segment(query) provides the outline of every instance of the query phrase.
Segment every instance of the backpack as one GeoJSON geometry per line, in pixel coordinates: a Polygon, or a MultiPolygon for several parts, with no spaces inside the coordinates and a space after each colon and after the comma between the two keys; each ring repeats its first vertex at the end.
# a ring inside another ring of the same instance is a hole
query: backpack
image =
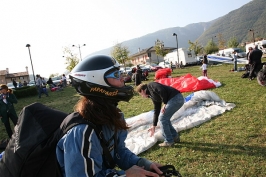
{"type": "Polygon", "coordinates": [[[58,177],[62,176],[56,156],[56,147],[57,143],[69,129],[79,124],[89,124],[89,127],[94,129],[101,142],[103,149],[103,158],[105,158],[112,167],[116,165],[115,164],[107,147],[105,144],[104,137],[99,136],[101,132],[98,127],[88,121],[84,120],[77,112],[69,115],[63,112],[49,108],[39,103],[34,103],[25,107],[24,107],[19,116],[18,122],[14,129],[14,132],[6,148],[2,158],[0,161],[0,177],[58,177]]]}

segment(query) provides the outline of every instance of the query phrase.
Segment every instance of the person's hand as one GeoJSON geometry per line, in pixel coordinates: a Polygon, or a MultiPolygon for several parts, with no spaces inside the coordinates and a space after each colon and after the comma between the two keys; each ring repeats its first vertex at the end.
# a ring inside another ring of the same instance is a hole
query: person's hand
{"type": "Polygon", "coordinates": [[[162,167],[162,165],[158,163],[154,162],[153,162],[150,167],[150,170],[154,170],[157,174],[161,175],[164,173],[157,167],[162,167]]]}
{"type": "MultiPolygon", "coordinates": [[[[154,172],[147,171],[143,168],[139,167],[135,165],[133,166],[127,170],[125,172],[127,177],[144,177],[148,176],[153,177],[158,177],[160,176],[156,173],[152,173],[154,172]]],[[[151,167],[156,168],[156,165],[153,162],[151,165],[151,167]],[[153,163],[154,164],[155,167],[153,167],[153,163]]],[[[160,174],[162,174],[161,172],[160,174]]]]}
{"type": "Polygon", "coordinates": [[[148,129],[148,132],[150,132],[150,137],[152,137],[154,135],[156,126],[152,126],[152,127],[148,129]]]}

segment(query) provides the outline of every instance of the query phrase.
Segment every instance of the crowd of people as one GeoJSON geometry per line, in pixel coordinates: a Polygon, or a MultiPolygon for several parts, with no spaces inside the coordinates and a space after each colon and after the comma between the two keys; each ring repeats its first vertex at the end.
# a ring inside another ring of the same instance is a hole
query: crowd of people
{"type": "MultiPolygon", "coordinates": [[[[127,131],[129,128],[125,121],[121,110],[117,106],[120,101],[128,101],[133,97],[134,93],[133,87],[125,85],[122,75],[119,70],[119,64],[114,58],[104,55],[87,57],[86,62],[79,63],[72,71],[70,76],[73,86],[82,96],[75,106],[75,112],[73,115],[77,114],[83,118],[102,128],[102,135],[108,143],[108,148],[115,163],[121,169],[112,168],[106,163],[106,159],[102,157],[102,146],[99,139],[94,131],[88,131],[88,125],[80,124],[70,129],[67,134],[60,139],[57,145],[56,154],[63,176],[72,176],[89,174],[92,176],[96,175],[105,176],[118,176],[122,175],[131,176],[159,176],[163,172],[159,169],[162,165],[137,156],[126,147],[124,142],[127,136],[127,131]],[[87,77],[80,77],[79,72],[87,73],[87,77]],[[101,63],[105,63],[104,68],[101,63]],[[88,151],[87,147],[90,147],[90,151],[88,151]],[[101,92],[100,90],[95,88],[101,88],[101,92]]],[[[149,130],[151,136],[154,136],[155,129],[159,120],[162,125],[163,133],[165,141],[158,146],[163,147],[167,147],[180,142],[180,138],[178,133],[173,127],[170,121],[172,116],[184,103],[184,99],[181,93],[172,87],[163,85],[155,82],[144,84],[139,83],[137,88],[139,93],[146,98],[150,98],[154,104],[155,111],[153,124],[149,130]],[[161,104],[164,103],[163,111],[161,111],[161,104]]],[[[8,99],[4,94],[8,92],[6,86],[1,86],[1,101],[6,99],[8,103],[16,103],[15,94],[14,96],[10,90],[8,99]]],[[[43,83],[53,85],[51,78],[47,82],[38,74],[36,86],[39,90],[39,98],[43,90],[43,83]]],[[[9,113],[8,115],[15,125],[17,122],[17,118],[16,114],[9,113]]],[[[13,134],[10,132],[9,123],[5,123],[9,136],[13,134]]],[[[1,111],[2,121],[7,119],[1,111]]],[[[62,85],[64,86],[63,80],[62,85]]]]}
{"type": "Polygon", "coordinates": [[[249,80],[253,80],[257,76],[258,72],[262,69],[262,63],[261,59],[263,54],[261,50],[259,50],[257,44],[254,48],[254,49],[251,47],[249,47],[249,53],[248,51],[247,56],[249,67],[249,80]]]}
{"type": "MultiPolygon", "coordinates": [[[[57,145],[56,154],[63,176],[76,176],[77,173],[81,176],[91,175],[110,176],[118,176],[122,175],[131,176],[159,176],[163,172],[159,169],[162,165],[137,156],[126,147],[124,142],[127,136],[127,131],[129,128],[124,119],[122,110],[117,107],[120,101],[128,101],[133,97],[134,93],[133,87],[125,85],[123,77],[119,69],[120,65],[114,58],[103,55],[97,55],[86,58],[84,62],[80,62],[72,71],[70,75],[72,85],[81,96],[80,100],[76,103],[75,108],[74,116],[79,116],[86,120],[88,120],[97,126],[101,127],[102,135],[108,143],[112,158],[120,170],[111,167],[106,163],[106,159],[102,156],[102,148],[100,140],[94,131],[88,131],[88,125],[84,124],[80,124],[70,129],[67,134],[60,139],[57,145]],[[80,76],[80,72],[84,73],[86,77],[80,76]]],[[[143,74],[141,68],[139,66],[131,73],[135,73],[135,91],[144,98],[150,98],[154,107],[153,121],[151,126],[147,131],[153,136],[160,123],[164,140],[158,147],[169,147],[176,143],[180,143],[180,136],[171,123],[171,118],[175,112],[179,110],[184,104],[184,99],[180,91],[174,88],[156,82],[142,83],[141,77],[143,74]]],[[[1,85],[0,106],[0,117],[5,126],[8,135],[11,139],[12,134],[9,119],[16,125],[18,117],[14,108],[13,104],[17,103],[17,99],[10,89],[5,85],[1,85]]],[[[262,52],[255,47],[255,49],[250,48],[247,58],[251,69],[250,70],[249,79],[254,79],[256,73],[260,68],[262,52]]],[[[60,87],[64,88],[67,84],[65,75],[62,76],[61,84],[55,85],[50,77],[47,82],[38,73],[36,83],[38,90],[38,96],[40,99],[42,94],[49,95],[46,89],[48,84],[49,88],[60,87]]],[[[201,66],[203,74],[203,76],[207,76],[207,56],[205,55],[201,66]]]]}
{"type": "MultiPolygon", "coordinates": [[[[10,123],[9,119],[11,120],[14,126],[15,126],[18,120],[18,117],[15,110],[14,105],[18,102],[16,97],[12,89],[8,88],[9,87],[5,84],[1,84],[3,85],[0,85],[0,118],[4,125],[9,138],[11,138],[13,132],[12,132],[10,123]]],[[[65,87],[67,86],[66,78],[64,74],[62,75],[62,79],[60,83],[56,84],[55,85],[50,77],[47,82],[46,82],[45,78],[41,77],[38,73],[36,76],[36,86],[38,93],[38,98],[41,98],[42,93],[48,97],[49,95],[47,91],[53,89],[51,88],[56,88],[57,90],[61,90],[65,87]]],[[[18,86],[16,81],[14,78],[12,81],[15,88],[15,89],[21,87],[23,87],[22,86],[18,86]]],[[[28,86],[26,80],[25,82],[24,80],[23,86],[28,86]]]]}

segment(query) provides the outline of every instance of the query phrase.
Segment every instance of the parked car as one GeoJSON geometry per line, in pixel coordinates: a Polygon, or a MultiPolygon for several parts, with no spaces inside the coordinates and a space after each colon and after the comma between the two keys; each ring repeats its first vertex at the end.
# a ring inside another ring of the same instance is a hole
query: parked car
{"type": "Polygon", "coordinates": [[[196,57],[197,63],[198,64],[202,64],[203,58],[203,56],[198,56],[196,57]]]}
{"type": "Polygon", "coordinates": [[[148,70],[149,73],[151,71],[150,67],[152,66],[148,65],[139,65],[142,71],[144,70],[148,70]]]}
{"type": "Polygon", "coordinates": [[[162,67],[158,65],[154,65],[152,66],[151,66],[150,70],[155,72],[156,71],[160,69],[162,69],[162,67]]]}
{"type": "Polygon", "coordinates": [[[61,82],[61,76],[56,76],[51,78],[54,84],[56,85],[61,82]]]}
{"type": "Polygon", "coordinates": [[[131,67],[120,67],[120,71],[123,73],[128,73],[126,72],[132,71],[131,67]]]}
{"type": "MultiPolygon", "coordinates": [[[[15,88],[12,82],[6,84],[8,88],[13,89],[15,88]]],[[[17,84],[18,86],[18,81],[17,84]]]]}
{"type": "Polygon", "coordinates": [[[32,80],[26,85],[29,86],[35,86],[35,84],[34,80],[32,80]]]}
{"type": "MultiPolygon", "coordinates": [[[[167,61],[162,61],[164,62],[160,62],[159,65],[160,66],[163,68],[170,68],[170,63],[167,61]]],[[[175,67],[174,63],[172,66],[175,67]]]]}

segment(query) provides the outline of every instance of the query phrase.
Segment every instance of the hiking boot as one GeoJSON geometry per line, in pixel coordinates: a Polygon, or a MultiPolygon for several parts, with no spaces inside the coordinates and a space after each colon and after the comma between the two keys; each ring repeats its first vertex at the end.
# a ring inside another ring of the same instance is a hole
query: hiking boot
{"type": "Polygon", "coordinates": [[[174,139],[175,144],[176,143],[180,143],[180,136],[178,134],[174,139]]]}
{"type": "Polygon", "coordinates": [[[173,142],[174,143],[162,142],[164,143],[160,143],[159,146],[162,147],[170,147],[175,143],[173,142]]]}

